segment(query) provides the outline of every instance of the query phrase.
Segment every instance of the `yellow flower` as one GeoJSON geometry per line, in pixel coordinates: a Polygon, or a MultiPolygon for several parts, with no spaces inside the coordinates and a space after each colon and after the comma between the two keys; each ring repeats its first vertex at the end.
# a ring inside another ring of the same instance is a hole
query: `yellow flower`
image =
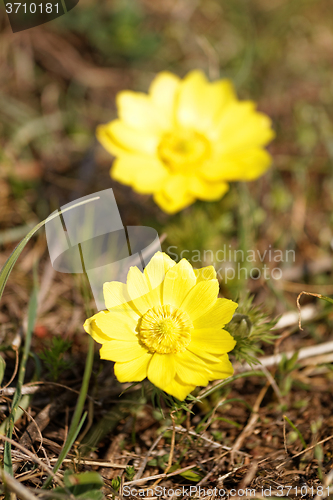
{"type": "Polygon", "coordinates": [[[220,80],[210,83],[201,71],[191,71],[183,80],[168,72],[162,72],[152,82],[148,95],[139,92],[123,91],[118,94],[117,99],[119,118],[105,125],[100,125],[97,130],[97,137],[104,147],[116,157],[110,174],[115,180],[131,186],[139,193],[154,195],[154,200],[165,212],[174,213],[193,203],[196,199],[207,200],[216,200],[222,197],[228,189],[228,182],[237,180],[250,181],[262,175],[270,165],[271,157],[263,148],[274,136],[269,117],[256,111],[254,102],[248,101],[238,102],[231,82],[227,80],[220,80]]]}
{"type": "Polygon", "coordinates": [[[182,401],[197,385],[206,386],[210,380],[227,378],[234,373],[227,353],[233,349],[236,343],[231,335],[221,328],[230,321],[238,304],[226,299],[218,298],[219,286],[213,265],[196,271],[187,260],[183,259],[177,264],[164,253],[157,252],[146,267],[143,273],[136,267],[131,267],[127,277],[127,284],[112,282],[104,283],[104,296],[107,309],[86,320],[84,328],[96,341],[102,344],[100,351],[101,358],[115,361],[115,374],[120,382],[142,381],[146,376],[157,387],[182,401]]]}

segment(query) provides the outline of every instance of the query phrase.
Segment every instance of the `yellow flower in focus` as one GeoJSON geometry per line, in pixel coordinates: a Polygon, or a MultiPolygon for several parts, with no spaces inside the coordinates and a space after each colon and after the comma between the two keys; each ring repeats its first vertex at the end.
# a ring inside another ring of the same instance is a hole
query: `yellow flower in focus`
{"type": "Polygon", "coordinates": [[[231,320],[237,304],[230,300],[218,298],[219,286],[213,265],[196,271],[187,260],[183,259],[177,264],[164,253],[157,252],[146,267],[143,273],[136,267],[131,267],[127,277],[127,284],[115,282],[104,283],[104,296],[107,309],[86,320],[84,328],[96,341],[102,344],[100,351],[100,358],[115,361],[115,374],[120,382],[130,382],[141,381],[147,377],[157,387],[182,401],[197,385],[206,386],[210,380],[227,378],[234,373],[227,353],[233,349],[236,343],[231,335],[221,328],[231,320]]]}
{"type": "Polygon", "coordinates": [[[97,128],[97,137],[104,147],[116,157],[110,175],[119,182],[129,185],[138,192],[144,194],[153,194],[155,202],[167,213],[174,213],[193,203],[196,199],[207,200],[216,200],[222,197],[228,189],[228,182],[237,180],[250,181],[264,173],[271,163],[271,157],[263,148],[274,136],[269,117],[256,111],[254,102],[248,101],[238,102],[231,82],[227,80],[220,80],[210,83],[201,71],[191,71],[183,80],[168,72],[162,72],[153,81],[147,94],[129,91],[121,91],[117,96],[119,118],[97,128]]]}

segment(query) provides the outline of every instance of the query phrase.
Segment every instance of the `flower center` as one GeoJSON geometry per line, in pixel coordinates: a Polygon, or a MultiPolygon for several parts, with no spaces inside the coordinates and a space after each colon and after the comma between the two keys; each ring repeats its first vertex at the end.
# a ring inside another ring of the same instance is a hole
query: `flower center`
{"type": "Polygon", "coordinates": [[[204,136],[192,130],[185,130],[182,129],[164,134],[158,147],[158,153],[160,158],[169,169],[174,173],[183,173],[190,172],[194,167],[199,166],[210,156],[210,143],[204,136]]]}
{"type": "Polygon", "coordinates": [[[191,337],[190,331],[193,327],[192,323],[187,313],[179,310],[169,305],[154,307],[146,312],[141,319],[139,327],[139,339],[148,349],[152,353],[156,352],[162,354],[181,352],[185,351],[186,347],[190,343],[191,337]]]}

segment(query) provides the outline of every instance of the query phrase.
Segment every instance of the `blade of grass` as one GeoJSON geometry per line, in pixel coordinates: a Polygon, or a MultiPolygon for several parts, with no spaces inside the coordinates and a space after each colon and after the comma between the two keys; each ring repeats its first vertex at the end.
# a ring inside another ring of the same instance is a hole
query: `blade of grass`
{"type": "MultiPolygon", "coordinates": [[[[30,348],[31,337],[37,309],[37,298],[36,289],[34,289],[29,305],[29,311],[27,332],[25,345],[20,367],[17,386],[13,399],[7,436],[11,438],[14,427],[15,417],[21,398],[21,389],[23,384],[25,372],[25,367],[30,348]]],[[[0,272],[0,300],[11,272],[15,264],[26,245],[36,232],[48,222],[68,211],[76,207],[98,200],[99,196],[83,201],[70,206],[65,209],[57,211],[46,219],[35,226],[16,247],[5,263],[0,272]]],[[[4,471],[12,475],[13,473],[10,444],[7,443],[4,450],[4,471]]],[[[87,359],[93,357],[93,344],[90,343],[87,359]]],[[[83,404],[78,418],[76,418],[77,425],[82,413],[83,404]]],[[[86,394],[82,394],[82,399],[84,395],[84,401],[86,394]]],[[[92,368],[92,360],[89,376],[92,368]]]]}
{"type": "MultiPolygon", "coordinates": [[[[86,411],[82,420],[81,418],[89,386],[93,366],[94,354],[94,341],[90,335],[89,337],[88,350],[87,355],[82,383],[76,406],[66,441],[60,453],[58,460],[53,468],[53,472],[56,473],[70,450],[80,430],[87,415],[86,411]]],[[[83,294],[87,297],[89,293],[89,280],[86,271],[82,252],[80,243],[79,248],[81,258],[81,262],[85,280],[83,283],[83,294]]],[[[84,303],[86,308],[87,313],[90,317],[92,313],[89,307],[89,299],[86,299],[84,303]]],[[[48,487],[52,481],[51,476],[45,482],[42,488],[44,489],[48,487]]]]}
{"type": "MultiPolygon", "coordinates": [[[[30,348],[32,335],[34,328],[37,310],[37,290],[38,292],[36,272],[35,274],[34,283],[34,287],[30,298],[28,310],[28,321],[25,341],[23,353],[18,374],[18,378],[15,392],[13,398],[12,405],[9,417],[9,422],[7,430],[7,437],[11,439],[13,433],[16,416],[21,399],[21,392],[26,370],[26,364],[28,359],[30,348]]],[[[6,442],[4,446],[4,471],[13,476],[13,470],[11,452],[11,443],[6,442]]]]}
{"type": "Polygon", "coordinates": [[[17,246],[7,260],[4,265],[0,272],[0,301],[2,296],[4,289],[10,274],[16,262],[24,248],[28,242],[40,228],[44,226],[48,222],[68,211],[79,206],[98,200],[100,197],[97,196],[88,200],[72,205],[66,209],[60,210],[50,216],[46,219],[35,226],[22,240],[17,246]]]}
{"type": "Polygon", "coordinates": [[[264,377],[266,376],[263,372],[258,370],[258,371],[253,370],[247,372],[241,373],[228,378],[228,379],[224,380],[212,387],[207,390],[205,390],[198,395],[196,398],[200,400],[208,396],[218,389],[219,389],[233,382],[233,381],[243,377],[256,376],[264,377]]]}
{"type": "Polygon", "coordinates": [[[307,446],[302,434],[301,433],[297,427],[293,423],[286,415],[283,415],[283,417],[289,424],[297,434],[301,442],[304,449],[306,449],[307,446]]]}
{"type": "MultiPolygon", "coordinates": [[[[79,421],[75,421],[76,427],[73,426],[75,414],[74,414],[70,430],[69,430],[67,438],[65,443],[61,451],[58,459],[53,469],[53,473],[55,474],[61,466],[63,461],[66,457],[74,443],[80,431],[87,416],[87,412],[85,412],[82,417],[79,421]]],[[[49,476],[43,485],[41,489],[46,489],[51,483],[53,479],[52,476],[49,476]]],[[[76,410],[79,408],[77,403],[76,410]]],[[[80,416],[81,418],[81,413],[80,416]]]]}
{"type": "MultiPolygon", "coordinates": [[[[27,410],[30,404],[31,400],[31,395],[23,395],[19,402],[18,409],[16,412],[15,418],[15,422],[14,423],[20,419],[24,413],[24,410],[27,410]]],[[[9,415],[1,424],[0,427],[0,435],[5,435],[7,431],[9,423],[10,417],[9,415]]]]}

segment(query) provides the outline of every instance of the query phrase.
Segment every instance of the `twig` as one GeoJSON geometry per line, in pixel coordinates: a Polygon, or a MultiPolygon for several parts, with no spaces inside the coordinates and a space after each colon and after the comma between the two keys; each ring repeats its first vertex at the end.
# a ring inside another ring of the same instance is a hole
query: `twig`
{"type": "MultiPolygon", "coordinates": [[[[76,462],[74,459],[65,459],[64,458],[63,463],[74,463],[82,465],[87,465],[103,467],[107,467],[119,469],[125,469],[129,466],[123,464],[119,464],[111,462],[105,461],[91,460],[81,459],[76,462]]],[[[49,462],[54,463],[57,461],[57,458],[51,458],[49,462]]]]}
{"type": "Polygon", "coordinates": [[[0,435],[0,439],[1,439],[7,442],[16,447],[22,451],[33,461],[43,468],[48,475],[49,475],[58,482],[60,486],[64,486],[63,482],[59,479],[47,465],[45,465],[43,461],[38,457],[23,446],[18,443],[12,439],[2,435],[0,435]]]}
{"type": "Polygon", "coordinates": [[[173,426],[172,431],[173,432],[172,434],[171,447],[169,456],[168,465],[165,471],[165,473],[167,473],[171,467],[173,458],[175,443],[175,437],[176,431],[175,420],[174,416],[175,410],[170,413],[170,414],[172,421],[173,426]]]}
{"type": "MultiPolygon", "coordinates": [[[[187,433],[197,438],[202,439],[207,442],[214,448],[221,448],[225,450],[230,451],[232,450],[232,447],[227,446],[217,443],[214,441],[208,438],[193,431],[188,431],[184,428],[180,426],[175,426],[175,428],[176,432],[187,433]]],[[[239,454],[250,457],[250,455],[244,452],[238,451],[239,454]]],[[[171,430],[173,429],[169,427],[167,430],[171,430]]]]}
{"type": "Polygon", "coordinates": [[[148,481],[170,477],[181,474],[182,473],[197,467],[197,466],[198,465],[195,464],[179,469],[168,474],[164,473],[157,475],[146,477],[128,482],[126,482],[123,484],[127,486],[137,484],[135,485],[142,484],[148,481]]]}
{"type": "Polygon", "coordinates": [[[276,467],[278,469],[284,465],[291,460],[311,450],[317,446],[333,438],[333,435],[330,436],[322,440],[317,443],[294,455],[285,461],[280,464],[276,467]]]}
{"type": "Polygon", "coordinates": [[[303,330],[303,329],[301,325],[301,312],[300,299],[302,295],[308,295],[320,298],[320,295],[315,293],[310,293],[305,291],[301,291],[297,297],[296,301],[299,315],[299,320],[298,322],[299,328],[302,332],[303,330]]]}
{"type": "MultiPolygon", "coordinates": [[[[263,366],[267,367],[265,368],[271,367],[280,363],[284,356],[289,359],[297,352],[298,352],[298,361],[302,359],[309,358],[321,354],[325,354],[333,351],[333,341],[328,341],[328,342],[299,349],[298,351],[295,350],[277,354],[265,357],[258,358],[258,362],[261,364],[255,367],[259,369],[263,366]]],[[[234,364],[235,372],[241,373],[252,368],[247,363],[242,365],[240,364],[234,364]]]]}
{"type": "MultiPolygon", "coordinates": [[[[170,414],[170,416],[172,420],[173,427],[172,428],[172,432],[171,447],[167,466],[164,473],[167,474],[170,469],[172,465],[175,443],[175,436],[176,432],[175,423],[174,413],[178,410],[173,410],[170,414]]],[[[162,479],[162,478],[156,480],[154,484],[152,486],[153,491],[158,484],[159,484],[162,479]]]]}
{"type": "Polygon", "coordinates": [[[222,476],[217,479],[218,483],[222,482],[225,478],[226,479],[236,472],[238,470],[242,468],[243,466],[242,467],[238,467],[229,472],[222,476]]]}
{"type": "Polygon", "coordinates": [[[157,438],[151,446],[146,454],[146,455],[142,461],[142,462],[136,475],[135,476],[135,480],[139,480],[141,478],[147,463],[150,455],[162,438],[167,430],[166,428],[157,438]]]}
{"type": "Polygon", "coordinates": [[[272,375],[265,366],[261,366],[262,370],[265,374],[276,395],[278,397],[280,404],[283,404],[283,397],[279,388],[273,376],[272,375]]]}
{"type": "Polygon", "coordinates": [[[17,373],[18,368],[19,352],[18,346],[13,345],[12,347],[15,352],[15,356],[16,356],[15,360],[15,364],[14,371],[9,381],[1,390],[1,392],[5,389],[11,384],[15,377],[17,373]]]}
{"type": "Polygon", "coordinates": [[[0,475],[2,479],[3,483],[7,489],[14,493],[22,500],[38,500],[38,498],[33,494],[24,486],[18,481],[9,474],[7,473],[0,467],[0,475]]]}
{"type": "Polygon", "coordinates": [[[286,455],[290,454],[288,452],[286,438],[286,421],[287,420],[283,419],[283,432],[284,446],[286,455]]]}
{"type": "MultiPolygon", "coordinates": [[[[297,302],[297,306],[299,313],[299,329],[302,330],[303,330],[301,326],[301,312],[300,299],[302,295],[306,295],[316,297],[320,299],[324,300],[332,304],[333,304],[333,299],[330,298],[321,294],[314,293],[303,291],[299,293],[299,294],[296,301],[297,302]]],[[[333,289],[332,292],[333,294],[333,289]]]]}
{"type": "Polygon", "coordinates": [[[261,390],[257,398],[253,407],[253,411],[249,420],[247,424],[238,437],[232,449],[231,454],[231,463],[234,464],[234,455],[239,449],[242,445],[244,439],[252,433],[255,426],[259,417],[259,409],[262,401],[266,393],[269,386],[270,386],[270,382],[268,380],[265,385],[261,390]]]}
{"type": "MultiPolygon", "coordinates": [[[[23,385],[21,393],[23,395],[27,395],[36,393],[39,389],[41,385],[49,386],[49,385],[66,389],[67,390],[79,394],[79,391],[65,385],[53,382],[35,381],[36,382],[31,382],[23,385]]],[[[0,389],[0,396],[12,396],[15,392],[15,387],[8,387],[0,389]]],[[[90,399],[94,399],[90,396],[86,396],[90,399]]],[[[95,404],[98,404],[98,401],[94,401],[95,404]]]]}

